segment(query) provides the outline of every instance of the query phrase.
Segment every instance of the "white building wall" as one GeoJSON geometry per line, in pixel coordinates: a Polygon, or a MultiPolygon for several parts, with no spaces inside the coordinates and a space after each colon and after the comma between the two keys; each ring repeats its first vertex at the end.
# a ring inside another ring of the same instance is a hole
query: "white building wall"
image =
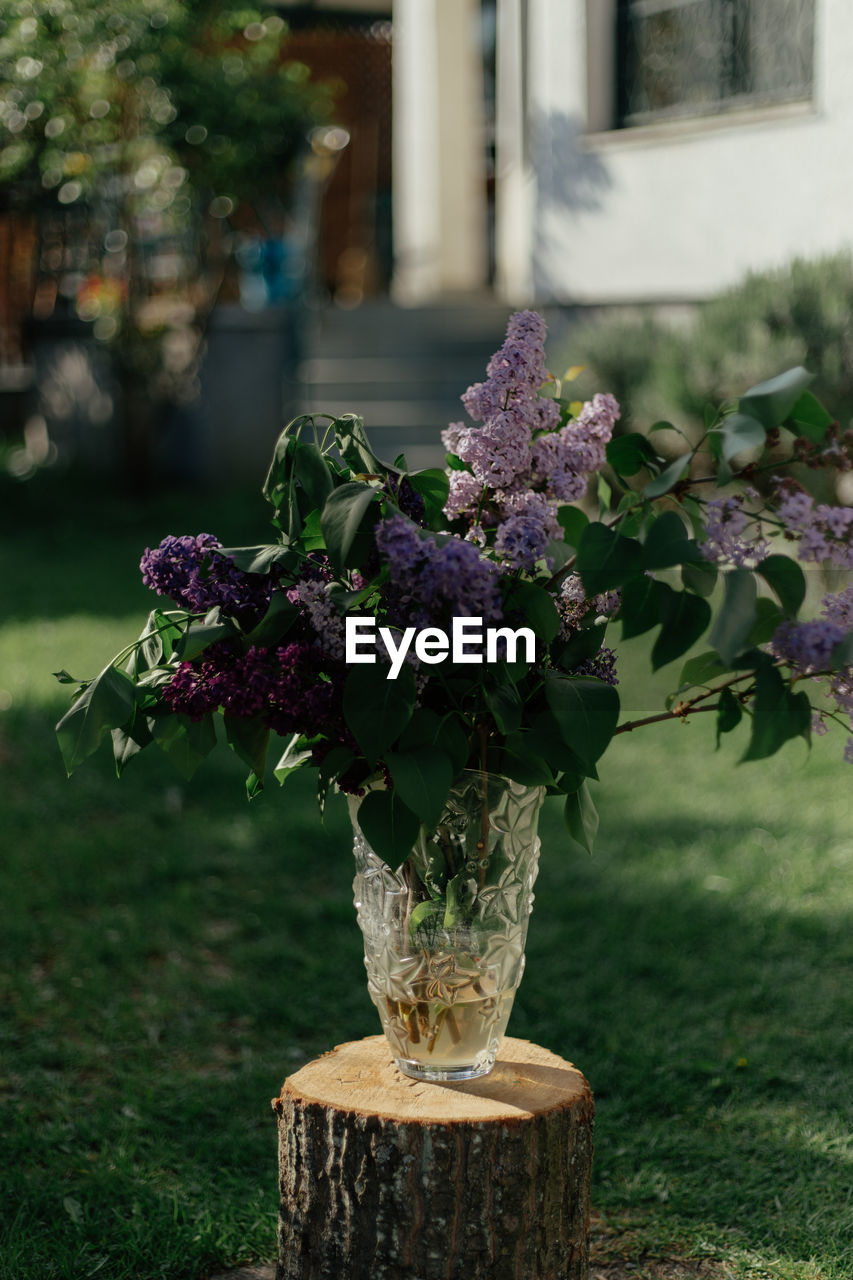
{"type": "MultiPolygon", "coordinates": [[[[817,0],[814,100],[637,128],[608,131],[603,114],[611,97],[612,51],[607,49],[611,0],[528,0],[528,53],[526,120],[536,187],[527,245],[530,265],[527,294],[540,299],[597,303],[704,298],[741,279],[748,270],[783,266],[797,256],[814,257],[853,246],[853,1],[817,0]]],[[[512,279],[522,283],[516,238],[512,279]]],[[[521,287],[503,291],[514,302],[526,301],[521,287]]]]}

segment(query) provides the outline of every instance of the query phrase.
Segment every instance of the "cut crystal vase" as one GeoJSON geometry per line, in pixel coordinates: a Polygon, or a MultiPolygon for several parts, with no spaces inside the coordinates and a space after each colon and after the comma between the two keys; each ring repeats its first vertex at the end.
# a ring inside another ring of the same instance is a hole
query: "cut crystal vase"
{"type": "Polygon", "coordinates": [[[358,799],[350,798],[356,866],[354,898],[363,939],[369,990],[399,1070],[412,1077],[432,1081],[466,1080],[487,1074],[494,1065],[525,964],[524,951],[539,857],[538,817],[545,791],[543,787],[528,787],[500,776],[471,770],[458,777],[436,830],[428,832],[422,827],[415,848],[401,865],[393,870],[372,850],[358,826],[358,799]]]}

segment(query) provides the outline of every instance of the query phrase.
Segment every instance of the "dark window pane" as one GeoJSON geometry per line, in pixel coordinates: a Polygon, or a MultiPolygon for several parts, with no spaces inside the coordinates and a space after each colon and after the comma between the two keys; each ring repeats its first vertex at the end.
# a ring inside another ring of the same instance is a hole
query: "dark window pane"
{"type": "Polygon", "coordinates": [[[627,126],[671,116],[706,114],[749,103],[773,102],[809,97],[812,83],[814,0],[621,0],[619,11],[619,123],[627,126]]]}

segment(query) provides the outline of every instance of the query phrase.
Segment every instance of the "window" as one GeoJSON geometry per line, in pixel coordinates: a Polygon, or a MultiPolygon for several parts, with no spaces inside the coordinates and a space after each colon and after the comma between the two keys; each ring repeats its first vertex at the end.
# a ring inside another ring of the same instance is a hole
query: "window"
{"type": "Polygon", "coordinates": [[[803,99],[811,96],[813,76],[814,0],[619,0],[617,27],[618,71],[618,124],[623,127],[650,123],[665,119],[716,113],[738,107],[803,99]]]}

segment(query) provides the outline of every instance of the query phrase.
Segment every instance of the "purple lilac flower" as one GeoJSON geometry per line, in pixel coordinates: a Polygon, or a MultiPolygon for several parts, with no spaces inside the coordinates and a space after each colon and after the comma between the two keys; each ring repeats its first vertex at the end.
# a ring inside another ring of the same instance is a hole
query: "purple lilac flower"
{"type": "MultiPolygon", "coordinates": [[[[800,623],[789,621],[782,624],[773,635],[770,645],[771,652],[802,674],[811,675],[832,668],[832,651],[849,630],[845,614],[853,602],[853,592],[849,589],[838,596],[827,596],[824,601],[824,618],[813,621],[800,623]]],[[[829,692],[838,710],[848,718],[853,729],[853,668],[847,667],[832,673],[829,682],[829,692]]],[[[844,759],[853,764],[853,752],[848,748],[853,739],[848,739],[848,746],[845,750],[844,759]]],[[[818,732],[826,732],[823,726],[818,732]]]]}
{"type": "Polygon", "coordinates": [[[457,454],[462,461],[468,464],[477,480],[493,489],[506,488],[529,469],[532,435],[530,426],[516,409],[498,412],[479,429],[470,428],[461,434],[457,446],[457,454]]]}
{"type": "Polygon", "coordinates": [[[534,481],[544,487],[548,495],[559,501],[577,501],[585,492],[589,476],[601,468],[606,458],[606,444],[611,438],[614,425],[620,415],[618,403],[610,394],[600,394],[584,404],[578,418],[558,431],[536,437],[531,449],[531,468],[534,481]]]}
{"type": "Polygon", "coordinates": [[[379,552],[388,563],[392,580],[403,579],[414,572],[427,555],[426,540],[421,538],[416,527],[402,516],[394,515],[380,523],[376,528],[375,539],[379,552]]]}
{"type": "Polygon", "coordinates": [[[788,487],[782,490],[782,497],[778,507],[779,517],[788,530],[799,541],[798,558],[804,562],[812,562],[853,569],[853,546],[850,541],[853,530],[853,508],[826,504],[816,504],[808,493],[788,487]]]}
{"type": "Polygon", "coordinates": [[[244,654],[231,642],[213,646],[198,659],[181,664],[164,690],[164,698],[174,711],[198,720],[207,712],[221,709],[225,714],[240,718],[258,717],[281,736],[298,731],[312,737],[320,732],[344,742],[346,736],[341,707],[341,683],[322,679],[324,661],[316,646],[301,642],[270,649],[253,645],[244,654]]]}
{"type": "Polygon", "coordinates": [[[302,581],[288,595],[292,603],[297,603],[302,609],[310,626],[316,634],[316,642],[322,652],[335,661],[343,661],[345,656],[345,622],[330,599],[325,584],[321,581],[302,581]]]}
{"type": "Polygon", "coordinates": [[[538,561],[544,557],[548,542],[548,538],[542,523],[534,515],[522,515],[509,516],[499,527],[495,541],[495,551],[498,556],[509,563],[511,567],[523,570],[532,570],[538,561]]]}
{"type": "Polygon", "coordinates": [[[475,476],[469,472],[455,470],[450,472],[449,481],[449,495],[443,511],[451,521],[464,513],[476,513],[482,501],[484,488],[483,483],[475,476]]]}
{"type": "Polygon", "coordinates": [[[563,541],[564,532],[557,519],[554,506],[542,495],[528,489],[497,495],[502,517],[495,541],[495,550],[499,557],[508,561],[513,568],[532,570],[538,560],[544,557],[549,541],[563,541]]]}
{"type": "Polygon", "coordinates": [[[441,432],[441,439],[446,451],[450,453],[456,453],[459,440],[462,434],[468,429],[465,423],[462,422],[450,423],[446,429],[441,432]]]}
{"type": "Polygon", "coordinates": [[[535,311],[516,312],[509,320],[505,342],[491,358],[487,367],[488,381],[471,386],[462,397],[462,403],[474,421],[486,422],[518,400],[533,402],[540,388],[548,376],[544,361],[545,323],[535,311]]]}
{"type": "Polygon", "coordinates": [[[853,630],[853,587],[848,587],[840,592],[827,594],[822,601],[822,611],[823,617],[841,627],[846,631],[853,630]]]}
{"type": "Polygon", "coordinates": [[[616,667],[617,656],[614,650],[603,646],[593,657],[583,662],[573,669],[572,674],[578,676],[593,676],[612,686],[616,686],[619,682],[616,667]]]}
{"type": "Polygon", "coordinates": [[[751,514],[744,510],[744,498],[738,495],[708,501],[706,508],[706,539],[700,546],[700,551],[705,559],[714,563],[753,568],[769,554],[770,546],[764,538],[759,524],[751,514]],[[744,536],[751,523],[756,526],[750,536],[744,536]]]}
{"type": "Polygon", "coordinates": [[[251,621],[265,612],[276,582],[274,575],[248,574],[239,569],[230,558],[221,554],[221,543],[211,534],[174,536],[169,534],[156,549],[146,548],[140,562],[143,583],[160,595],[164,595],[193,612],[203,613],[219,605],[225,613],[244,621],[251,621]]]}
{"type": "Polygon", "coordinates": [[[391,583],[398,591],[400,604],[411,618],[413,609],[417,610],[417,620],[422,626],[447,612],[455,616],[481,616],[486,620],[502,617],[498,566],[482,558],[474,544],[454,537],[439,545],[433,538],[419,536],[417,529],[401,516],[393,516],[377,526],[376,545],[388,565],[391,583]]]}
{"type": "Polygon", "coordinates": [[[825,618],[805,622],[785,621],[775,631],[770,643],[771,652],[804,674],[824,671],[832,666],[832,651],[844,636],[846,630],[825,618]]]}

